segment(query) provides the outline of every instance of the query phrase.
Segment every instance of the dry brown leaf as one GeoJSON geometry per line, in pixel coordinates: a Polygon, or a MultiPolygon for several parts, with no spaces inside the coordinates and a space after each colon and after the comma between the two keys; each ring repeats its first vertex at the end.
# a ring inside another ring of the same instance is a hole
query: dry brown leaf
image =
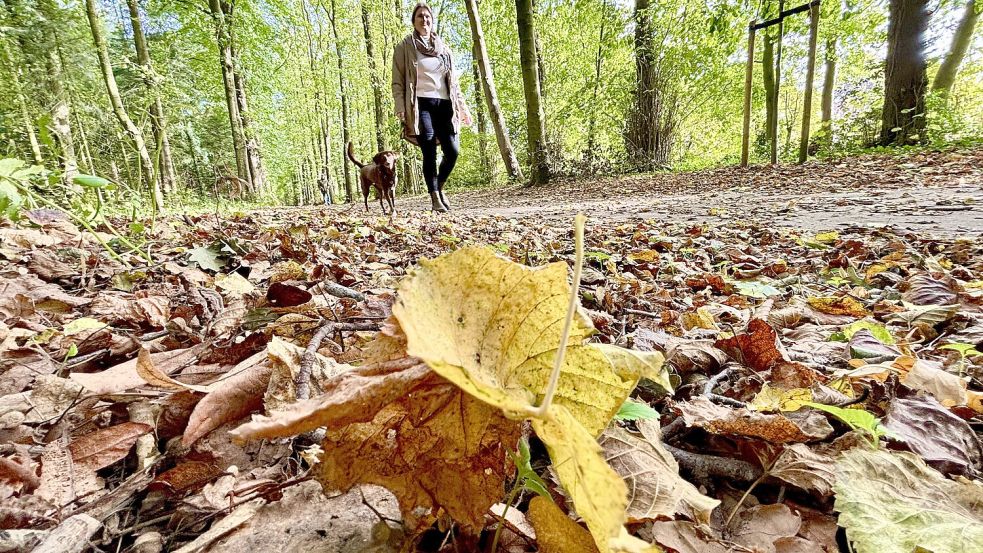
{"type": "MultiPolygon", "coordinates": [[[[305,349],[274,336],[267,346],[267,351],[272,367],[268,388],[264,396],[264,406],[267,414],[287,408],[297,402],[295,380],[299,372],[305,349]]],[[[341,364],[332,359],[315,353],[309,378],[311,398],[323,393],[325,383],[335,376],[352,369],[351,365],[341,364]]]]}
{"type": "Polygon", "coordinates": [[[770,475],[805,490],[814,491],[825,497],[830,496],[835,482],[834,460],[830,457],[816,453],[803,444],[795,444],[786,447],[769,471],[770,475]]]}
{"type": "Polygon", "coordinates": [[[771,505],[759,505],[743,511],[731,524],[730,540],[760,553],[776,553],[776,542],[784,538],[793,538],[798,532],[802,523],[801,518],[795,514],[785,504],[775,504],[771,505]]]}
{"type": "Polygon", "coordinates": [[[848,316],[858,318],[866,317],[870,314],[865,307],[857,300],[850,296],[844,295],[842,296],[816,297],[807,298],[807,302],[812,308],[829,315],[848,316]]]}
{"type": "Polygon", "coordinates": [[[679,476],[678,462],[662,447],[657,421],[639,420],[637,424],[641,433],[633,433],[616,426],[609,426],[599,438],[607,462],[625,481],[629,489],[628,522],[636,522],[664,517],[672,518],[679,513],[705,523],[709,522],[711,512],[720,502],[703,495],[691,484],[679,476]]]}
{"type": "Polygon", "coordinates": [[[591,533],[569,518],[552,500],[537,495],[530,502],[527,515],[536,533],[540,553],[599,553],[591,533]]]}
{"type": "Polygon", "coordinates": [[[85,435],[72,441],[68,447],[74,463],[78,469],[99,470],[125,457],[139,437],[151,431],[152,427],[146,424],[131,422],[126,422],[85,435]]]}
{"type": "Polygon", "coordinates": [[[755,412],[745,408],[735,409],[715,404],[703,396],[675,405],[681,413],[687,426],[697,426],[715,434],[726,434],[755,437],[777,444],[814,441],[828,437],[833,431],[825,417],[815,411],[795,412],[783,414],[767,414],[755,412]]]}
{"type": "Polygon", "coordinates": [[[352,423],[369,421],[387,404],[409,393],[412,389],[431,377],[432,371],[422,363],[415,362],[409,368],[399,365],[369,370],[362,368],[343,373],[326,382],[321,396],[304,401],[269,416],[255,416],[253,421],[240,426],[230,433],[240,440],[266,439],[296,435],[322,427],[337,429],[352,423]]]}
{"type": "Polygon", "coordinates": [[[931,396],[903,399],[898,397],[890,403],[884,425],[897,438],[906,443],[910,450],[922,457],[928,464],[946,474],[957,474],[973,477],[983,473],[983,447],[979,438],[966,421],[954,414],[931,396]]]}
{"type": "Polygon", "coordinates": [[[29,274],[12,279],[0,278],[0,318],[7,319],[14,317],[29,319],[38,311],[42,311],[54,313],[66,313],[77,307],[89,304],[92,300],[67,294],[62,288],[54,284],[47,283],[29,274]]]}
{"type": "MultiPolygon", "coordinates": [[[[0,457],[0,482],[5,482],[14,487],[17,491],[29,493],[40,485],[40,481],[37,476],[33,467],[30,457],[26,455],[16,455],[13,457],[0,457]]],[[[0,500],[7,498],[0,496],[0,500]]]]}
{"type": "Polygon", "coordinates": [[[212,385],[209,393],[197,403],[192,413],[182,439],[183,445],[190,445],[213,430],[228,422],[235,421],[262,408],[263,396],[267,389],[272,368],[267,354],[264,350],[254,355],[233,367],[225,377],[212,385]]]}
{"type": "Polygon", "coordinates": [[[208,387],[182,383],[172,378],[159,369],[153,361],[152,355],[145,348],[141,346],[138,352],[137,362],[135,368],[138,375],[149,385],[177,391],[185,390],[189,390],[201,392],[206,392],[210,389],[208,387]]]}
{"type": "Polygon", "coordinates": [[[36,495],[58,506],[65,506],[82,496],[103,490],[104,485],[101,479],[97,477],[94,470],[76,468],[70,450],[60,442],[56,441],[46,445],[41,456],[41,484],[35,492],[36,495]]]}
{"type": "Polygon", "coordinates": [[[713,345],[722,350],[739,362],[757,371],[764,371],[769,369],[774,363],[783,361],[782,356],[776,346],[777,334],[773,328],[761,319],[752,319],[749,323],[746,333],[737,335],[730,338],[719,340],[713,345]]]}
{"type": "Polygon", "coordinates": [[[732,546],[716,537],[707,534],[708,527],[684,521],[671,521],[667,522],[654,522],[651,529],[656,543],[679,553],[731,553],[735,551],[732,546]]]}
{"type": "MultiPolygon", "coordinates": [[[[103,394],[118,393],[129,389],[147,385],[146,381],[136,371],[138,357],[97,373],[74,373],[70,375],[71,379],[81,384],[89,391],[96,394],[103,394]]],[[[206,347],[203,343],[190,348],[150,354],[154,366],[163,374],[171,374],[187,366],[194,364],[206,347]]]]}
{"type": "Polygon", "coordinates": [[[506,419],[499,410],[473,398],[431,371],[417,386],[395,401],[384,406],[370,422],[352,424],[337,430],[329,430],[322,445],[325,451],[318,476],[327,489],[347,489],[358,483],[371,483],[386,487],[398,497],[406,527],[418,531],[429,525],[441,508],[460,525],[473,530],[481,529],[489,507],[501,500],[506,479],[515,468],[506,458],[506,451],[519,440],[520,423],[506,419]]]}
{"type": "Polygon", "coordinates": [[[959,295],[949,283],[933,278],[929,273],[919,273],[910,277],[906,283],[907,289],[902,296],[902,300],[915,305],[950,305],[959,303],[959,295]]]}

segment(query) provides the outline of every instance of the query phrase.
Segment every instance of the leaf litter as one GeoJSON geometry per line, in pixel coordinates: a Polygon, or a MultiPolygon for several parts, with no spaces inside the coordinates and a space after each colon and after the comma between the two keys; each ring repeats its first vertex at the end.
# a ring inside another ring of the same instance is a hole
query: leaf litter
{"type": "Polygon", "coordinates": [[[92,533],[78,545],[125,550],[153,542],[159,550],[216,550],[263,529],[249,520],[288,517],[304,530],[303,544],[336,543],[345,530],[380,551],[489,551],[494,540],[499,551],[833,551],[838,523],[855,551],[968,551],[983,547],[977,508],[983,503],[981,429],[983,247],[978,241],[932,238],[890,229],[842,228],[834,233],[800,232],[737,222],[720,226],[640,220],[591,223],[586,234],[586,265],[554,404],[545,416],[532,415],[542,400],[560,342],[575,251],[569,227],[491,216],[325,217],[318,210],[245,213],[226,220],[190,217],[193,227],[162,218],[150,232],[155,265],[140,266],[135,253],[120,253],[137,271],[115,262],[67,221],[1,228],[6,239],[0,263],[0,524],[24,550],[66,531],[92,533]],[[333,497],[350,498],[372,514],[338,529],[328,524],[333,497]],[[328,501],[293,492],[318,481],[328,501]],[[521,471],[514,466],[521,440],[532,442],[521,471]],[[99,525],[79,524],[73,515],[93,517],[99,525]]]}

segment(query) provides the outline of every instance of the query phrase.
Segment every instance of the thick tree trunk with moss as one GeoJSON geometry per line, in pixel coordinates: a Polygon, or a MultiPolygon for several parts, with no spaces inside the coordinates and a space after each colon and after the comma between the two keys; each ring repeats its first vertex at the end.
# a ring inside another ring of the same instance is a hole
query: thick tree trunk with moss
{"type": "Polygon", "coordinates": [[[158,210],[163,209],[163,200],[158,181],[155,177],[154,166],[141,131],[133,122],[125,111],[117,84],[112,69],[107,44],[103,30],[103,24],[95,5],[95,0],[86,0],[86,11],[90,28],[103,77],[114,113],[121,126],[130,137],[135,144],[139,158],[142,179],[144,184],[153,196],[155,204],[158,210]]]}
{"type": "Polygon", "coordinates": [[[885,95],[882,112],[882,123],[880,137],[880,145],[917,143],[925,141],[925,97],[928,86],[924,36],[928,25],[929,17],[926,0],[890,0],[888,34],[888,47],[885,70],[885,95]]]}
{"type": "Polygon", "coordinates": [[[517,180],[522,178],[521,169],[513,147],[498,98],[496,88],[482,29],[480,17],[476,0],[465,0],[465,5],[467,9],[474,48],[474,55],[481,79],[481,83],[490,118],[493,126],[499,151],[510,179],[517,180]]]}
{"type": "Polygon", "coordinates": [[[166,130],[166,121],[157,82],[159,76],[154,72],[140,15],[137,0],[126,0],[133,32],[133,36],[138,62],[141,67],[142,76],[151,100],[150,110],[152,130],[155,143],[158,147],[159,172],[162,187],[165,193],[171,193],[176,191],[176,178],[169,140],[166,130]]]}
{"type": "Polygon", "coordinates": [[[386,120],[382,106],[383,100],[383,95],[380,77],[377,70],[370,28],[369,14],[366,0],[361,0],[360,5],[365,45],[369,66],[369,74],[373,92],[375,116],[375,132],[378,151],[383,151],[388,150],[385,132],[386,128],[386,120]]]}
{"type": "Polygon", "coordinates": [[[516,0],[517,20],[521,70],[526,109],[528,152],[530,167],[530,182],[534,185],[543,184],[549,181],[550,175],[547,159],[545,117],[541,99],[538,62],[536,53],[534,15],[531,0],[516,0]]]}
{"type": "Polygon", "coordinates": [[[950,93],[955,83],[957,72],[972,42],[975,26],[982,11],[976,4],[976,0],[968,0],[963,15],[954,34],[950,48],[941,64],[933,82],[932,92],[940,92],[946,95],[950,93]]]}
{"type": "Polygon", "coordinates": [[[231,38],[224,13],[219,0],[209,0],[209,7],[215,27],[228,114],[229,118],[238,178],[245,182],[249,183],[249,171],[246,156],[245,138],[243,132],[236,94],[231,45],[231,38]]]}

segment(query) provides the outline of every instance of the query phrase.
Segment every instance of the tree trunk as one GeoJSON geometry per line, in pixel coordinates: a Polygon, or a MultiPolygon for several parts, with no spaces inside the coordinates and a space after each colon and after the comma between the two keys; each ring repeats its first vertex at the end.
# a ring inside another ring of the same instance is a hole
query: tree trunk
{"type": "Polygon", "coordinates": [[[39,165],[43,165],[43,159],[39,143],[34,128],[34,123],[29,111],[21,82],[18,73],[18,65],[14,60],[8,45],[4,40],[3,45],[4,64],[8,69],[17,101],[21,117],[30,146],[34,162],[39,165]]]}
{"type": "Polygon", "coordinates": [[[813,84],[815,73],[815,66],[817,45],[818,27],[820,14],[818,5],[811,5],[810,10],[810,34],[807,67],[807,71],[803,102],[802,125],[798,161],[800,163],[804,163],[808,156],[808,151],[812,110],[813,84]]]}
{"type": "Polygon", "coordinates": [[[378,151],[383,151],[388,150],[385,131],[386,127],[386,122],[383,110],[382,90],[380,80],[376,66],[370,28],[369,14],[366,0],[361,0],[360,4],[364,35],[365,44],[369,67],[369,72],[373,91],[375,114],[375,132],[378,151]]]}
{"type": "MultiPolygon", "coordinates": [[[[338,67],[339,79],[339,90],[341,98],[342,122],[342,148],[345,148],[351,140],[350,135],[350,122],[348,101],[344,73],[343,61],[336,21],[336,0],[331,0],[331,11],[329,15],[334,41],[338,67]]],[[[350,165],[346,161],[342,160],[346,198],[346,203],[351,203],[354,201],[352,176],[350,165]]]]}
{"type": "Polygon", "coordinates": [[[932,92],[941,92],[947,96],[953,88],[958,70],[972,42],[975,26],[982,10],[977,10],[975,0],[968,0],[963,16],[956,29],[950,48],[941,64],[933,82],[932,92]]]}
{"type": "Polygon", "coordinates": [[[598,97],[600,88],[604,41],[605,37],[605,31],[607,0],[602,0],[600,22],[599,38],[595,60],[595,67],[593,88],[588,127],[588,140],[586,152],[586,161],[588,169],[591,173],[595,172],[594,163],[597,145],[596,144],[596,126],[598,97]]]}
{"type": "Polygon", "coordinates": [[[154,203],[158,210],[163,210],[163,200],[159,184],[154,173],[154,166],[151,159],[141,131],[128,116],[124,108],[109,58],[108,48],[103,31],[102,22],[95,5],[95,0],[86,0],[86,10],[90,28],[99,60],[102,73],[114,112],[121,126],[131,138],[136,146],[139,158],[142,179],[153,197],[154,203]]]}
{"type": "Polygon", "coordinates": [[[95,174],[96,172],[93,159],[84,125],[77,112],[75,114],[76,128],[78,131],[82,146],[81,150],[83,163],[85,164],[84,168],[88,174],[95,174]]]}
{"type": "Polygon", "coordinates": [[[209,0],[209,8],[215,24],[217,41],[228,113],[229,117],[238,178],[249,183],[249,171],[246,159],[246,147],[236,95],[236,90],[233,67],[233,60],[231,46],[231,38],[220,0],[209,0]]]}
{"type": "Polygon", "coordinates": [[[133,32],[133,36],[138,62],[141,67],[143,79],[151,100],[150,110],[152,130],[155,142],[158,146],[158,157],[160,178],[162,187],[165,193],[171,193],[176,191],[176,186],[173,161],[171,156],[170,145],[166,130],[166,121],[157,84],[158,75],[154,72],[145,36],[143,30],[137,0],[126,0],[133,32]]]}
{"type": "Polygon", "coordinates": [[[661,74],[655,50],[649,0],[636,0],[634,9],[635,33],[636,87],[627,125],[625,139],[630,162],[639,170],[654,170],[668,166],[677,131],[677,99],[669,90],[665,77],[661,74]]]}
{"type": "MultiPolygon", "coordinates": [[[[778,109],[779,93],[781,86],[781,78],[782,58],[784,31],[784,20],[780,19],[778,24],[776,41],[777,47],[775,52],[774,75],[773,104],[773,116],[771,120],[772,127],[771,128],[772,141],[770,145],[770,160],[772,165],[777,164],[778,160],[778,129],[778,109]]],[[[785,0],[779,0],[778,9],[780,14],[784,10],[785,0]]]]}
{"type": "Polygon", "coordinates": [[[888,34],[888,47],[885,70],[885,91],[880,138],[880,145],[900,145],[925,141],[925,95],[928,87],[924,46],[924,36],[928,23],[927,0],[890,0],[888,34]]]}
{"type": "Polygon", "coordinates": [[[536,53],[534,18],[531,0],[516,0],[517,20],[517,27],[519,40],[520,60],[526,109],[528,154],[530,166],[530,183],[534,185],[545,184],[550,178],[545,141],[546,137],[545,118],[541,100],[538,65],[536,53]]]}
{"type": "Polygon", "coordinates": [[[766,121],[765,124],[765,138],[769,146],[775,137],[773,130],[775,126],[774,122],[777,117],[777,93],[775,85],[775,73],[774,38],[770,33],[765,33],[762,55],[763,83],[765,91],[766,121]]]}
{"type": "Polygon", "coordinates": [[[266,175],[261,156],[261,144],[258,136],[251,127],[251,119],[248,107],[245,77],[241,70],[241,65],[235,45],[235,36],[232,30],[232,23],[231,4],[223,3],[223,7],[229,24],[230,42],[230,51],[233,63],[233,81],[235,89],[235,95],[245,143],[245,152],[251,190],[258,195],[266,190],[266,175]]]}
{"type": "Polygon", "coordinates": [[[58,25],[58,9],[53,0],[42,0],[40,4],[41,12],[46,21],[45,33],[51,37],[51,43],[44,45],[47,50],[46,64],[47,78],[47,83],[54,99],[51,110],[52,120],[52,126],[61,150],[63,176],[67,180],[71,180],[78,172],[78,166],[70,120],[71,114],[71,108],[63,81],[63,68],[58,53],[58,42],[60,34],[63,30],[58,25]]]}
{"type": "Polygon", "coordinates": [[[821,108],[821,120],[823,128],[829,129],[831,125],[832,115],[833,95],[835,84],[836,60],[836,40],[833,36],[827,39],[825,57],[825,70],[822,95],[821,108]]]}
{"type": "Polygon", "coordinates": [[[498,98],[491,66],[489,61],[476,0],[465,0],[472,34],[475,58],[479,71],[490,118],[494,129],[499,150],[510,179],[517,180],[522,180],[521,169],[510,139],[498,98]]]}
{"type": "Polygon", "coordinates": [[[487,129],[487,120],[485,115],[484,102],[481,89],[481,80],[478,65],[478,56],[476,44],[473,43],[472,77],[476,102],[475,107],[475,112],[478,129],[479,151],[480,163],[483,171],[491,180],[492,172],[492,166],[488,150],[487,129]]]}

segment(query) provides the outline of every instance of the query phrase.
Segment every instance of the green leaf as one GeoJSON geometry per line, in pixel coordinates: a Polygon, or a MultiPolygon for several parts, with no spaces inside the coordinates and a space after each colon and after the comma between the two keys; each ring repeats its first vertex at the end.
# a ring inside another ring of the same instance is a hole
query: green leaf
{"type": "Polygon", "coordinates": [[[82,174],[80,174],[73,177],[73,182],[78,185],[90,188],[105,188],[112,183],[107,179],[97,176],[82,174]]]}
{"type": "Polygon", "coordinates": [[[517,479],[521,484],[525,488],[551,500],[552,502],[552,497],[548,491],[545,483],[542,479],[531,467],[531,454],[527,438],[523,437],[518,441],[517,454],[509,453],[509,457],[511,458],[517,469],[517,479]]]}
{"type": "Polygon", "coordinates": [[[829,341],[834,341],[845,342],[852,338],[858,331],[866,329],[880,342],[887,345],[893,345],[896,343],[894,338],[884,325],[874,321],[864,320],[860,320],[843,327],[841,331],[833,333],[829,338],[829,341]]]}
{"type": "Polygon", "coordinates": [[[189,251],[189,261],[197,264],[200,268],[220,272],[226,264],[227,260],[214,244],[212,245],[195,248],[189,251]]]}
{"type": "Polygon", "coordinates": [[[754,298],[763,299],[773,296],[780,295],[781,291],[771,285],[758,281],[735,281],[734,285],[738,293],[742,295],[754,298]]]}
{"type": "Polygon", "coordinates": [[[974,355],[983,355],[983,352],[976,350],[974,344],[958,343],[952,343],[940,346],[938,349],[957,351],[960,355],[963,358],[974,355]]]}
{"type": "Polygon", "coordinates": [[[889,431],[880,424],[880,420],[871,412],[861,409],[849,409],[812,402],[802,402],[803,405],[817,409],[828,413],[834,416],[853,430],[861,430],[867,433],[874,438],[875,444],[878,442],[880,437],[889,435],[889,431]]]}
{"type": "Polygon", "coordinates": [[[615,416],[615,420],[622,421],[652,420],[656,420],[660,417],[659,413],[647,404],[629,399],[624,402],[615,416]]]}
{"type": "Polygon", "coordinates": [[[74,357],[78,354],[78,348],[76,344],[72,343],[69,347],[68,351],[66,353],[65,357],[63,361],[66,361],[74,357]]]}

